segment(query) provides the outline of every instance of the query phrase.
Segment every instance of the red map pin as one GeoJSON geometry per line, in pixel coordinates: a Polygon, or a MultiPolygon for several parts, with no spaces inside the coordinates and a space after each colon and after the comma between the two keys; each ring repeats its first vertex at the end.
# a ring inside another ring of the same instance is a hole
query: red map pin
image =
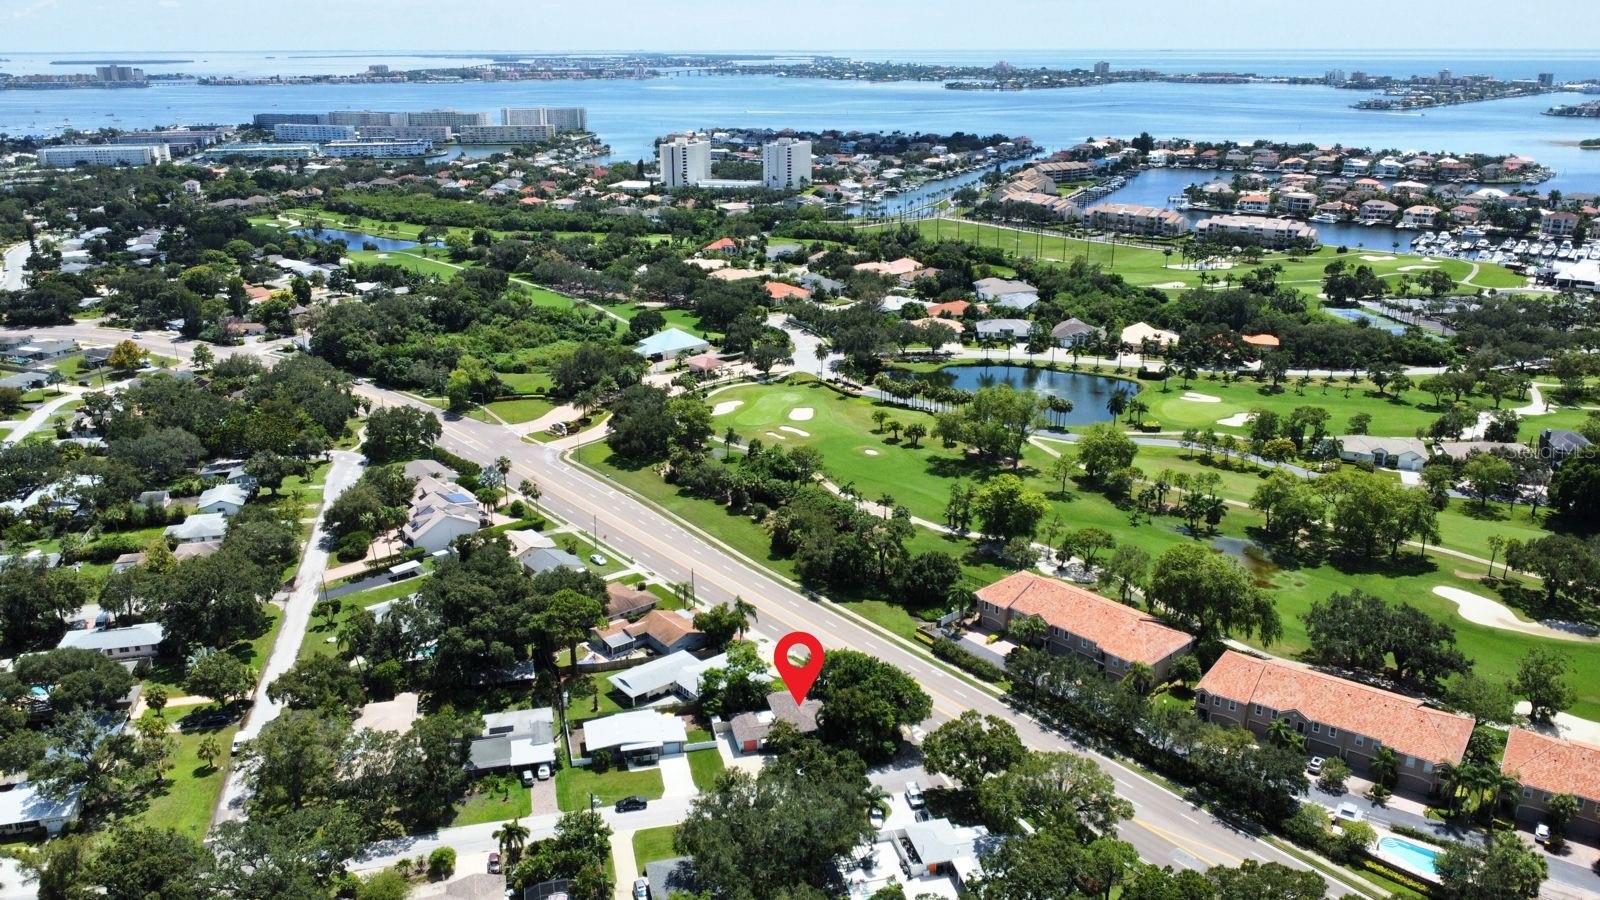
{"type": "Polygon", "coordinates": [[[775,666],[797,704],[804,704],[807,694],[819,675],[824,661],[824,653],[820,643],[811,633],[796,631],[784,635],[777,643],[774,655],[775,666]],[[790,657],[790,652],[797,644],[806,648],[808,655],[804,663],[794,663],[790,657]]]}

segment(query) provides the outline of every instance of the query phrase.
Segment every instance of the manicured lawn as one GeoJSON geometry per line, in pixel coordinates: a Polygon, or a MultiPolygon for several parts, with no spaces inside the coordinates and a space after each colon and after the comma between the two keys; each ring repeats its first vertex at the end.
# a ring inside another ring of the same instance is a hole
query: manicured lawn
{"type": "MultiPolygon", "coordinates": [[[[1569,680],[1580,697],[1572,712],[1600,718],[1600,645],[1546,639],[1475,625],[1460,618],[1454,604],[1432,593],[1441,584],[1491,596],[1492,590],[1478,583],[1485,567],[1435,552],[1419,558],[1415,550],[1403,550],[1400,561],[1272,561],[1264,551],[1243,552],[1264,520],[1251,509],[1230,508],[1213,545],[1242,559],[1274,596],[1283,623],[1284,638],[1267,649],[1290,656],[1307,648],[1302,616],[1313,602],[1356,587],[1393,601],[1404,601],[1455,627],[1460,648],[1475,662],[1480,676],[1503,679],[1513,676],[1519,658],[1533,646],[1545,646],[1568,655],[1574,666],[1569,680]]],[[[825,470],[837,483],[850,483],[870,500],[887,493],[917,517],[941,522],[951,487],[958,480],[979,484],[998,471],[933,443],[914,449],[874,432],[872,400],[846,397],[805,378],[770,385],[744,386],[714,395],[712,403],[743,399],[742,406],[716,419],[718,432],[729,423],[746,438],[757,437],[768,443],[810,443],[823,452],[825,470]],[[791,420],[788,412],[799,406],[814,410],[810,420],[791,420]],[[784,425],[807,432],[804,436],[781,430],[784,425]]],[[[1071,485],[1065,495],[1047,474],[1050,457],[1037,447],[1028,447],[1017,474],[1051,501],[1045,531],[1100,526],[1122,544],[1136,544],[1152,556],[1192,539],[1170,515],[1146,524],[1130,525],[1128,512],[1098,493],[1071,485]]],[[[598,443],[580,451],[576,457],[784,575],[794,575],[789,560],[771,558],[766,533],[748,519],[706,502],[681,496],[649,471],[627,471],[608,464],[609,449],[598,443]]],[[[1481,521],[1459,500],[1440,518],[1449,545],[1487,556],[1486,537],[1498,531],[1513,536],[1538,534],[1520,522],[1481,521]]],[[[980,586],[1004,573],[998,566],[976,564],[969,543],[921,530],[911,550],[939,546],[965,559],[969,586],[980,586]]],[[[898,634],[907,635],[915,628],[915,616],[894,603],[866,599],[850,607],[898,634]]],[[[1153,474],[1163,468],[1198,467],[1200,462],[1183,460],[1178,452],[1142,448],[1134,464],[1153,474]]],[[[1253,476],[1244,472],[1225,473],[1225,492],[1246,500],[1253,476]]],[[[918,411],[890,408],[891,415],[903,424],[928,418],[918,411]]]]}
{"type": "Polygon", "coordinates": [[[570,726],[574,728],[580,723],[588,719],[601,717],[621,712],[625,710],[610,691],[610,685],[606,678],[606,673],[596,673],[590,676],[596,679],[596,683],[600,690],[597,710],[594,698],[574,699],[566,712],[570,726]]]}
{"type": "Polygon", "coordinates": [[[516,372],[500,372],[496,373],[509,390],[518,394],[530,394],[548,390],[552,387],[553,383],[549,373],[540,371],[522,373],[516,372]]]}
{"type": "Polygon", "coordinates": [[[558,806],[562,811],[584,810],[589,808],[591,793],[597,797],[602,806],[608,806],[625,797],[640,796],[651,800],[660,798],[664,792],[664,784],[659,769],[625,770],[614,769],[603,774],[598,774],[589,769],[573,766],[565,766],[556,773],[556,783],[558,806]]]}
{"type": "Polygon", "coordinates": [[[518,424],[538,419],[555,408],[555,404],[542,397],[528,396],[511,399],[494,401],[487,404],[486,408],[505,421],[512,424],[518,424]]]}
{"type": "MultiPolygon", "coordinates": [[[[212,732],[173,733],[177,743],[166,776],[168,782],[163,793],[151,798],[137,820],[149,825],[173,828],[195,839],[203,838],[209,826],[213,810],[221,794],[232,739],[237,730],[237,725],[212,732]],[[199,758],[198,748],[205,735],[213,734],[221,753],[215,761],[215,768],[210,768],[199,758]]],[[[192,706],[166,710],[167,718],[174,719],[193,710],[192,706]]]]}
{"type": "Polygon", "coordinates": [[[725,766],[717,748],[690,751],[688,758],[694,782],[698,791],[705,792],[712,788],[718,775],[725,766]]]}
{"type": "Polygon", "coordinates": [[[530,816],[532,807],[530,790],[523,787],[514,777],[487,778],[474,785],[475,790],[458,804],[453,817],[449,823],[450,827],[505,821],[530,816]]]}
{"type": "Polygon", "coordinates": [[[335,655],[338,651],[338,644],[327,639],[338,634],[339,628],[359,609],[364,609],[375,604],[408,596],[418,591],[427,580],[426,576],[411,578],[336,598],[341,605],[331,624],[322,615],[313,615],[298,654],[299,659],[322,655],[335,655]]]}
{"type": "Polygon", "coordinates": [[[391,264],[424,275],[433,275],[443,279],[451,279],[461,269],[445,262],[428,258],[411,251],[370,251],[355,249],[349,251],[348,256],[353,261],[366,264],[391,264]]]}
{"type": "MultiPolygon", "coordinates": [[[[1017,256],[1064,262],[1082,258],[1123,276],[1132,284],[1165,286],[1181,282],[1186,288],[1200,285],[1200,272],[1175,267],[1185,262],[1175,251],[1170,258],[1157,249],[1077,239],[1054,233],[1042,235],[982,223],[939,219],[916,223],[925,237],[943,240],[956,240],[1000,249],[1017,256]]],[[[1480,263],[1474,276],[1472,262],[1393,253],[1388,250],[1353,248],[1341,255],[1330,245],[1309,254],[1264,253],[1261,265],[1280,264],[1285,268],[1279,282],[1294,285],[1314,295],[1323,277],[1323,267],[1338,258],[1352,266],[1364,264],[1385,280],[1419,273],[1428,267],[1441,268],[1457,281],[1461,292],[1470,293],[1477,288],[1512,288],[1524,286],[1526,279],[1500,266],[1480,263]]],[[[1209,272],[1215,282],[1230,278],[1236,281],[1252,267],[1243,263],[1232,269],[1209,272]]]]}
{"type": "Polygon", "coordinates": [[[677,855],[673,845],[677,827],[673,825],[652,828],[640,829],[634,833],[632,842],[635,861],[641,872],[648,863],[673,857],[677,855]]]}

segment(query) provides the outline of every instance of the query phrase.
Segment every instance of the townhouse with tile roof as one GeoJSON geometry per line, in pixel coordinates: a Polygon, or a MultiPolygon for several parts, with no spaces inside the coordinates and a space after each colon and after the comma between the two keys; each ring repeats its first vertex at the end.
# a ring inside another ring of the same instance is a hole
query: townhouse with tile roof
{"type": "Polygon", "coordinates": [[[1195,710],[1202,719],[1218,724],[1247,728],[1259,736],[1265,736],[1275,719],[1285,718],[1305,740],[1308,754],[1344,759],[1356,772],[1367,772],[1382,747],[1392,748],[1398,760],[1398,787],[1427,796],[1439,790],[1439,764],[1460,765],[1475,724],[1471,717],[1427,706],[1422,699],[1394,693],[1341,678],[1286,661],[1256,657],[1228,649],[1207,672],[1195,689],[1195,710]]]}
{"type": "Polygon", "coordinates": [[[1520,728],[1511,728],[1501,762],[1501,773],[1515,779],[1520,786],[1517,796],[1515,813],[1519,820],[1533,824],[1544,822],[1550,798],[1567,793],[1577,800],[1577,814],[1567,827],[1569,835],[1600,839],[1600,747],[1573,740],[1557,738],[1520,728]]]}

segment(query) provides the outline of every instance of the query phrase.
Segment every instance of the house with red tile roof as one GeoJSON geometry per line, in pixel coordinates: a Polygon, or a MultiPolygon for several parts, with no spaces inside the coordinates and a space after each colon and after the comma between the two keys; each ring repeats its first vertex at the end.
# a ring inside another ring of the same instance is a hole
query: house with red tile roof
{"type": "Polygon", "coordinates": [[[739,246],[732,238],[725,237],[709,243],[702,248],[702,252],[711,252],[727,254],[733,254],[738,252],[739,246]]]}
{"type": "Polygon", "coordinates": [[[979,623],[993,632],[1003,632],[1015,619],[1037,615],[1050,627],[1044,647],[1055,654],[1075,653],[1093,664],[1110,677],[1121,678],[1135,662],[1147,665],[1164,681],[1174,660],[1191,650],[1195,640],[1191,635],[1173,628],[1145,612],[1059,580],[1021,570],[977,591],[979,623]]]}
{"type": "Polygon", "coordinates": [[[641,649],[648,649],[663,656],[676,652],[699,649],[704,642],[704,634],[693,626],[692,618],[682,611],[667,611],[656,609],[635,620],[618,619],[609,623],[604,627],[591,629],[590,644],[601,654],[613,658],[641,649]]]}
{"type": "Polygon", "coordinates": [[[789,299],[810,299],[812,295],[811,291],[805,288],[777,281],[768,281],[763,286],[769,297],[775,301],[781,301],[789,299]]]}
{"type": "Polygon", "coordinates": [[[1578,802],[1578,814],[1568,825],[1568,834],[1600,839],[1600,747],[1572,740],[1558,738],[1519,728],[1511,728],[1501,763],[1502,773],[1515,779],[1521,785],[1517,798],[1516,813],[1517,819],[1533,824],[1544,822],[1550,798],[1562,794],[1572,795],[1578,802]]]}
{"type": "Polygon", "coordinates": [[[1356,772],[1366,772],[1382,747],[1393,749],[1398,761],[1398,787],[1427,795],[1439,789],[1439,764],[1460,765],[1475,724],[1471,717],[1427,706],[1422,699],[1394,693],[1281,660],[1261,658],[1228,649],[1195,688],[1195,709],[1200,718],[1219,724],[1244,727],[1263,737],[1276,719],[1284,718],[1306,739],[1307,753],[1344,759],[1356,772]]]}
{"type": "Polygon", "coordinates": [[[969,301],[961,300],[953,300],[929,306],[927,311],[930,317],[938,318],[942,317],[955,318],[962,318],[972,305],[969,301]]]}

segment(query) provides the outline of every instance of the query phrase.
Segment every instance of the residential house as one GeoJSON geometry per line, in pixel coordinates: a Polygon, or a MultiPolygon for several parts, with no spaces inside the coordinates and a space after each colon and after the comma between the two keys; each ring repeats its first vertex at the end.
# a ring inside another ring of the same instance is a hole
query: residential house
{"type": "Polygon", "coordinates": [[[1575,454],[1587,451],[1590,441],[1583,435],[1575,431],[1563,429],[1545,429],[1540,434],[1538,446],[1540,457],[1550,462],[1554,467],[1558,467],[1569,457],[1575,454]]]}
{"type": "Polygon", "coordinates": [[[1294,215],[1310,215],[1315,212],[1319,197],[1314,193],[1306,191],[1285,191],[1278,196],[1280,207],[1284,213],[1294,215]]]}
{"type": "Polygon", "coordinates": [[[1502,756],[1501,773],[1515,779],[1520,786],[1515,813],[1518,819],[1531,824],[1545,821],[1550,799],[1559,794],[1571,795],[1577,802],[1577,814],[1568,825],[1569,833],[1591,839],[1600,838],[1600,746],[1549,736],[1521,728],[1511,728],[1502,756]]]}
{"type": "Polygon", "coordinates": [[[418,480],[407,523],[401,528],[401,535],[410,546],[419,547],[431,553],[447,549],[459,537],[475,532],[488,523],[481,505],[473,495],[455,483],[425,477],[418,480]]]}
{"type": "Polygon", "coordinates": [[[640,706],[670,695],[691,702],[699,700],[701,675],[708,670],[727,667],[727,654],[721,654],[702,661],[689,652],[682,650],[607,676],[614,690],[625,698],[628,706],[640,706]]]}
{"type": "Polygon", "coordinates": [[[1158,678],[1165,679],[1174,660],[1192,649],[1194,637],[1167,625],[1145,612],[1059,580],[1021,570],[977,591],[979,622],[992,632],[1002,632],[1019,617],[1038,616],[1050,627],[1044,647],[1056,654],[1074,653],[1094,664],[1099,670],[1114,678],[1124,676],[1135,662],[1149,666],[1158,678]]]}
{"type": "Polygon", "coordinates": [[[969,301],[961,300],[953,300],[929,306],[927,310],[929,317],[959,319],[964,317],[967,311],[972,305],[969,301]]]}
{"type": "Polygon", "coordinates": [[[169,526],[164,531],[165,537],[180,544],[219,541],[227,534],[227,517],[219,513],[189,515],[183,522],[169,526]]]}
{"type": "Polygon", "coordinates": [[[7,360],[18,365],[56,360],[77,352],[79,347],[74,339],[40,339],[15,347],[8,351],[7,360]]]}
{"type": "Polygon", "coordinates": [[[1340,458],[1345,461],[1369,464],[1377,468],[1387,468],[1405,471],[1420,471],[1431,456],[1426,442],[1418,438],[1384,437],[1365,435],[1347,435],[1337,439],[1340,458]]]}
{"type": "Polygon", "coordinates": [[[704,643],[704,634],[694,627],[692,615],[682,610],[651,610],[636,620],[618,619],[591,630],[590,643],[599,652],[608,657],[624,656],[637,650],[646,649],[663,656],[679,652],[699,649],[704,643]]]}
{"type": "Polygon", "coordinates": [[[140,493],[136,499],[135,503],[148,509],[155,510],[165,509],[171,506],[172,500],[169,492],[164,490],[153,490],[140,493]]]}
{"type": "Polygon", "coordinates": [[[1407,208],[1404,212],[1401,224],[1402,228],[1431,229],[1441,212],[1439,208],[1427,205],[1417,205],[1407,208]]]}
{"type": "Polygon", "coordinates": [[[1235,211],[1241,214],[1250,215],[1268,215],[1271,211],[1271,198],[1269,194],[1264,192],[1250,192],[1239,195],[1235,203],[1235,211]]]}
{"type": "Polygon", "coordinates": [[[158,623],[142,623],[123,627],[98,629],[75,629],[67,631],[57,645],[57,649],[83,649],[94,650],[113,660],[149,659],[157,655],[159,646],[164,638],[164,627],[158,623]]]}
{"type": "Polygon", "coordinates": [[[225,516],[236,515],[249,499],[249,493],[240,485],[224,483],[208,489],[200,495],[196,511],[205,514],[219,514],[225,516]]]}
{"type": "Polygon", "coordinates": [[[483,714],[484,727],[482,732],[471,740],[467,769],[476,776],[498,772],[531,770],[542,764],[554,768],[556,759],[556,742],[553,710],[549,706],[483,714]]]}
{"type": "Polygon", "coordinates": [[[1051,334],[1057,346],[1063,348],[1081,347],[1094,344],[1104,339],[1105,329],[1087,324],[1074,316],[1052,327],[1051,334]]]}
{"type": "Polygon", "coordinates": [[[730,238],[724,237],[707,244],[702,248],[702,252],[729,255],[736,254],[739,250],[739,246],[737,242],[730,238]]]}
{"type": "Polygon", "coordinates": [[[858,263],[853,266],[853,270],[874,273],[898,279],[925,268],[923,264],[915,259],[908,257],[903,257],[887,262],[878,261],[858,263]]]}
{"type": "Polygon", "coordinates": [[[1344,159],[1341,172],[1346,177],[1356,177],[1368,174],[1371,167],[1371,159],[1352,157],[1344,159]]]}
{"type": "Polygon", "coordinates": [[[1376,162],[1371,169],[1373,175],[1379,178],[1400,178],[1404,173],[1404,166],[1400,161],[1392,157],[1384,157],[1376,162]]]}
{"type": "Polygon", "coordinates": [[[1023,311],[1040,301],[1037,287],[1025,282],[996,278],[985,278],[974,282],[973,288],[978,301],[992,303],[1012,310],[1023,311]]]}
{"type": "Polygon", "coordinates": [[[1388,222],[1399,212],[1399,208],[1396,204],[1382,200],[1373,199],[1363,202],[1360,207],[1360,219],[1365,222],[1388,222]]]}
{"type": "Polygon", "coordinates": [[[1284,718],[1305,739],[1308,754],[1342,758],[1357,772],[1368,771],[1381,749],[1387,747],[1397,755],[1399,787],[1427,795],[1439,789],[1439,765],[1459,766],[1476,723],[1471,717],[1427,706],[1423,700],[1346,680],[1287,661],[1259,658],[1228,649],[1195,688],[1195,709],[1202,719],[1220,724],[1245,727],[1264,737],[1275,719],[1284,718]]]}
{"type": "Polygon", "coordinates": [[[584,756],[593,757],[596,752],[606,750],[625,763],[653,764],[663,756],[681,753],[688,740],[683,718],[651,710],[635,710],[586,721],[578,734],[584,756]]]}
{"type": "Polygon", "coordinates": [[[1021,341],[1029,335],[1033,323],[1028,320],[1018,319],[989,319],[977,323],[976,330],[979,337],[983,339],[1008,341],[1012,342],[1021,341]]]}
{"type": "Polygon", "coordinates": [[[1546,210],[1541,212],[1539,233],[1541,238],[1566,238],[1570,239],[1576,232],[1580,219],[1576,213],[1560,211],[1550,211],[1546,210]]]}
{"type": "Polygon", "coordinates": [[[31,782],[24,781],[0,788],[0,836],[28,835],[40,832],[50,836],[56,836],[70,823],[76,820],[78,813],[80,788],[71,788],[64,799],[52,800],[40,793],[31,782]]]}
{"type": "Polygon", "coordinates": [[[653,591],[615,581],[611,581],[606,584],[607,596],[604,608],[608,619],[631,619],[636,618],[652,610],[661,600],[653,591]]]}
{"type": "Polygon", "coordinates": [[[1124,328],[1120,334],[1120,341],[1124,346],[1133,348],[1136,352],[1147,344],[1158,347],[1169,347],[1177,344],[1180,338],[1176,333],[1159,329],[1144,322],[1138,322],[1124,328]]]}
{"type": "Polygon", "coordinates": [[[797,703],[789,691],[784,690],[769,694],[767,698],[768,710],[741,713],[732,718],[729,723],[735,748],[746,753],[757,752],[763,749],[768,735],[778,721],[789,722],[800,734],[810,734],[818,728],[817,715],[822,705],[820,700],[810,699],[803,704],[797,703]]]}
{"type": "Polygon", "coordinates": [[[762,286],[771,300],[779,302],[791,299],[806,300],[812,298],[812,292],[805,288],[777,281],[768,281],[762,286]]]}

